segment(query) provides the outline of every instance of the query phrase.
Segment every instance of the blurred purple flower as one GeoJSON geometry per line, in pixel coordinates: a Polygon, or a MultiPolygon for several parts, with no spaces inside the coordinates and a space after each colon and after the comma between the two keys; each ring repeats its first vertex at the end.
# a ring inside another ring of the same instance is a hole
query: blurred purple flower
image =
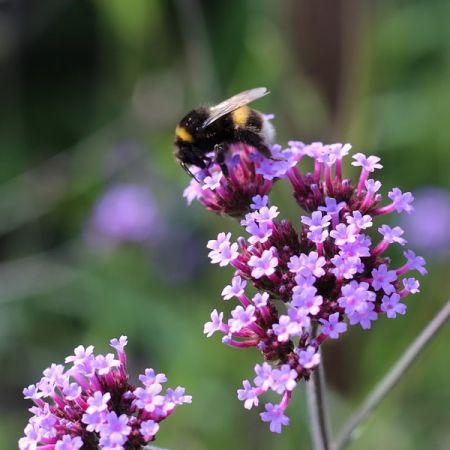
{"type": "Polygon", "coordinates": [[[127,184],[118,184],[105,193],[97,202],[93,211],[90,223],[90,238],[97,237],[112,241],[139,242],[145,241],[153,236],[157,235],[160,230],[160,225],[158,209],[156,202],[152,193],[148,187],[143,185],[127,184]]]}
{"type": "Polygon", "coordinates": [[[415,200],[414,205],[416,212],[414,216],[406,215],[402,217],[401,225],[408,237],[409,242],[412,247],[418,250],[433,256],[447,257],[450,256],[450,191],[446,189],[435,187],[426,187],[414,193],[415,200]]]}

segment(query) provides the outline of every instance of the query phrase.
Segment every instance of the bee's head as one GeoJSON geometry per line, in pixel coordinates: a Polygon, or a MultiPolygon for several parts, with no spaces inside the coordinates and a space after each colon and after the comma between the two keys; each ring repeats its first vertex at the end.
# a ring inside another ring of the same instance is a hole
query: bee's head
{"type": "Polygon", "coordinates": [[[186,167],[193,165],[198,167],[202,169],[206,167],[205,161],[201,156],[198,151],[193,144],[182,140],[178,136],[175,142],[175,157],[182,167],[189,173],[191,172],[186,167]]]}
{"type": "Polygon", "coordinates": [[[176,136],[180,139],[185,142],[191,143],[195,141],[196,136],[202,128],[204,123],[208,116],[208,109],[204,107],[200,107],[190,112],[181,120],[176,129],[176,136]]]}

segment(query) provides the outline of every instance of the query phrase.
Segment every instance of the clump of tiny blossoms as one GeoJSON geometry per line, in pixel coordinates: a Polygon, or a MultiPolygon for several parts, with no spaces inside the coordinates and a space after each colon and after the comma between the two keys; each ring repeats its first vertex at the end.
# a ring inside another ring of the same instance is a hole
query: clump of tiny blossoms
{"type": "Polygon", "coordinates": [[[43,376],[39,382],[24,389],[24,397],[33,401],[35,405],[29,410],[33,414],[24,430],[26,435],[19,440],[19,449],[24,450],[94,450],[99,449],[110,450],[141,449],[148,443],[154,440],[160,426],[160,422],[168,417],[178,405],[191,402],[191,396],[186,396],[184,388],[168,389],[162,394],[162,385],[168,380],[163,373],[156,374],[153,369],[146,369],[144,374],[139,376],[142,386],[136,387],[129,383],[124,348],[127,343],[127,337],[123,336],[118,339],[112,339],[110,343],[117,353],[117,359],[112,352],[105,355],[94,355],[92,346],[75,348],[74,355],[67,357],[65,361],[69,367],[59,364],[53,364],[43,372],[43,376]]]}
{"type": "Polygon", "coordinates": [[[211,262],[220,266],[233,266],[235,272],[230,284],[222,290],[224,301],[236,300],[239,304],[232,310],[230,319],[224,319],[224,313],[214,310],[203,332],[209,337],[216,332],[223,333],[222,342],[236,348],[257,347],[265,361],[256,365],[254,381],[244,380],[242,389],[238,389],[238,397],[247,409],[258,406],[261,395],[270,390],[282,396],[278,403],[266,403],[260,418],[269,423],[271,431],[278,432],[290,422],[285,412],[295,386],[303,379],[307,380],[320,363],[319,347],[329,339],[337,339],[353,325],[367,330],[381,317],[393,319],[406,313],[405,297],[419,292],[419,281],[410,275],[414,271],[425,275],[424,259],[408,249],[404,251],[405,263],[393,268],[387,252],[392,245],[406,246],[401,227],[373,222],[390,213],[412,213],[413,196],[394,187],[388,194],[388,202],[382,204],[381,183],[371,177],[375,171],[382,168],[379,157],[356,153],[351,164],[361,169],[359,177],[355,182],[343,176],[343,161],[352,145],[312,143],[308,145],[292,140],[285,150],[278,145],[272,147],[273,159],[265,159],[254,149],[245,145],[245,150],[238,146],[230,156],[231,164],[228,179],[215,167],[209,169],[212,175],[201,185],[194,180],[185,193],[189,200],[196,198],[211,210],[227,215],[226,200],[238,199],[246,185],[242,160],[246,161],[245,170],[251,180],[260,175],[259,190],[245,206],[241,205],[241,224],[247,234],[233,242],[230,233],[223,232],[207,244],[211,262]],[[280,218],[277,206],[269,203],[268,193],[274,181],[287,177],[293,190],[293,196],[300,209],[295,223],[280,218]],[[300,168],[303,158],[313,158],[313,171],[306,172],[300,168]],[[240,176],[232,176],[235,170],[240,176]]]}

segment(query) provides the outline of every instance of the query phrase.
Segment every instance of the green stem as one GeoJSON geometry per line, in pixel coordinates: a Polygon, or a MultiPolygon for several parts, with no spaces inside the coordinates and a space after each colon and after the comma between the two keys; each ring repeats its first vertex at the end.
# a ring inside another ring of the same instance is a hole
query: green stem
{"type": "MultiPolygon", "coordinates": [[[[311,373],[311,377],[306,386],[307,390],[309,417],[314,450],[330,450],[330,425],[327,407],[325,399],[325,378],[323,362],[323,356],[321,353],[321,361],[318,368],[311,373]]],[[[316,329],[312,329],[312,336],[315,337],[316,333],[316,329]]]]}

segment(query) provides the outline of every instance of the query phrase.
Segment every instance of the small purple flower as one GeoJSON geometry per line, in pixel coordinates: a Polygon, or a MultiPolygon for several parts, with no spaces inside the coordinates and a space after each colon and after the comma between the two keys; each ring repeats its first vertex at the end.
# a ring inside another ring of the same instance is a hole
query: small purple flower
{"type": "Polygon", "coordinates": [[[325,147],[322,142],[314,142],[310,144],[305,146],[304,145],[303,151],[304,153],[312,158],[317,159],[321,158],[322,156],[326,151],[325,147]]]}
{"type": "Polygon", "coordinates": [[[115,338],[110,341],[110,345],[118,352],[123,352],[124,349],[128,342],[127,337],[128,336],[121,336],[119,339],[115,338]]]}
{"type": "Polygon", "coordinates": [[[362,304],[375,301],[376,296],[375,292],[369,290],[369,284],[365,282],[359,283],[353,280],[348,284],[344,286],[341,291],[343,296],[338,299],[338,303],[340,307],[344,308],[347,315],[351,314],[362,304]]]}
{"type": "Polygon", "coordinates": [[[337,203],[336,199],[328,197],[327,198],[326,196],[325,201],[326,207],[320,206],[318,209],[330,215],[335,214],[339,214],[340,211],[346,206],[346,202],[341,202],[337,203]]]}
{"type": "Polygon", "coordinates": [[[307,369],[311,369],[317,366],[320,362],[320,354],[318,353],[316,348],[312,346],[308,346],[305,350],[299,350],[298,353],[299,358],[299,362],[301,366],[307,369]]]}
{"type": "Polygon", "coordinates": [[[255,369],[256,377],[254,378],[254,382],[256,386],[261,388],[264,391],[270,389],[274,381],[273,376],[273,370],[269,363],[264,362],[262,365],[256,364],[255,369]]]}
{"type": "Polygon", "coordinates": [[[142,383],[143,385],[148,387],[153,385],[156,384],[162,384],[166,382],[167,381],[167,377],[162,373],[156,374],[154,370],[152,369],[146,369],[144,373],[145,374],[139,375],[139,379],[142,383]]]}
{"type": "Polygon", "coordinates": [[[188,205],[191,205],[194,200],[199,200],[203,197],[203,193],[202,186],[197,180],[193,179],[191,179],[190,184],[184,189],[183,193],[183,197],[186,198],[188,205]]]}
{"type": "Polygon", "coordinates": [[[368,192],[372,194],[378,192],[382,185],[380,181],[371,179],[369,179],[365,181],[365,186],[368,192]]]}
{"type": "Polygon", "coordinates": [[[395,187],[391,192],[388,193],[388,197],[392,200],[395,208],[398,213],[405,211],[409,214],[415,210],[411,205],[414,200],[413,195],[409,192],[403,194],[401,190],[395,187]]]}
{"type": "Polygon", "coordinates": [[[204,184],[202,185],[202,189],[205,190],[207,189],[214,190],[220,186],[220,182],[223,176],[223,172],[216,172],[209,176],[205,177],[204,181],[203,179],[204,184]]]}
{"type": "Polygon", "coordinates": [[[279,214],[278,208],[275,206],[270,207],[264,206],[258,210],[253,213],[253,217],[258,223],[265,222],[270,222],[274,220],[279,214]]]}
{"type": "Polygon", "coordinates": [[[267,195],[261,196],[262,195],[257,195],[252,198],[252,202],[250,205],[251,209],[256,210],[257,210],[268,205],[268,197],[267,195]]]}
{"type": "Polygon", "coordinates": [[[406,240],[400,236],[404,235],[404,231],[398,226],[391,228],[390,226],[386,225],[382,225],[378,230],[383,236],[385,241],[389,243],[397,243],[401,245],[405,245],[406,244],[406,240]]]}
{"type": "Polygon", "coordinates": [[[334,239],[337,246],[342,246],[347,243],[351,243],[356,241],[356,237],[357,237],[354,233],[354,229],[351,225],[347,226],[341,223],[336,226],[336,228],[330,232],[330,236],[334,239]]]}
{"type": "Polygon", "coordinates": [[[331,259],[331,263],[335,266],[329,270],[338,278],[342,278],[351,280],[357,273],[361,271],[361,261],[359,257],[355,256],[351,256],[345,253],[341,253],[335,256],[331,259]]]}
{"type": "Polygon", "coordinates": [[[100,430],[100,427],[105,421],[106,412],[100,412],[96,411],[92,413],[84,413],[82,417],[82,421],[86,426],[87,431],[92,432],[97,432],[97,434],[100,430]]]}
{"type": "Polygon", "coordinates": [[[234,297],[238,298],[244,294],[244,290],[247,284],[246,280],[242,280],[240,276],[235,276],[232,280],[231,285],[228,285],[223,289],[222,294],[224,300],[229,300],[234,297]]]}
{"type": "Polygon", "coordinates": [[[291,305],[295,307],[305,311],[309,314],[313,315],[317,315],[320,310],[320,306],[323,302],[322,296],[316,294],[317,290],[314,286],[299,290],[294,290],[293,296],[292,300],[291,305]]]}
{"type": "Polygon", "coordinates": [[[328,320],[320,319],[322,326],[321,332],[333,339],[338,339],[340,333],[344,333],[347,329],[347,323],[339,321],[339,313],[335,313],[330,315],[328,320]]]}
{"type": "Polygon", "coordinates": [[[413,294],[420,292],[419,288],[420,284],[418,280],[414,278],[406,278],[402,280],[406,294],[410,293],[413,294]]]}
{"type": "Polygon", "coordinates": [[[297,383],[298,373],[294,370],[293,370],[289,364],[284,364],[278,369],[276,369],[272,372],[273,376],[274,382],[271,389],[280,394],[282,394],[286,391],[292,391],[296,387],[297,383]]]}
{"type": "Polygon", "coordinates": [[[204,333],[207,337],[211,337],[213,333],[219,330],[222,330],[223,326],[223,316],[224,316],[223,312],[219,313],[217,312],[219,311],[215,310],[211,313],[211,322],[209,322],[205,323],[204,328],[204,333]]]}
{"type": "Polygon", "coordinates": [[[75,366],[80,365],[83,363],[92,356],[94,348],[94,346],[89,346],[85,348],[81,345],[74,349],[74,355],[66,357],[65,359],[65,363],[70,363],[72,362],[75,366]]]}
{"type": "Polygon", "coordinates": [[[252,300],[254,304],[257,308],[261,308],[267,305],[269,300],[269,294],[265,292],[264,293],[260,293],[258,292],[253,298],[252,300]]]}
{"type": "Polygon", "coordinates": [[[372,269],[372,276],[373,278],[372,283],[372,287],[377,291],[383,289],[386,294],[389,294],[395,291],[395,287],[391,284],[397,279],[396,271],[388,271],[387,265],[383,264],[378,267],[378,269],[372,269]]]}
{"type": "Polygon", "coordinates": [[[153,420],[147,420],[142,422],[139,430],[142,436],[143,436],[145,440],[150,441],[152,440],[159,430],[159,424],[153,420]]]}
{"type": "Polygon", "coordinates": [[[77,436],[73,438],[69,435],[64,435],[61,440],[57,442],[55,446],[55,450],[78,450],[83,446],[83,442],[81,438],[82,437],[77,436]]]}
{"type": "Polygon", "coordinates": [[[254,406],[258,406],[259,400],[257,392],[255,388],[253,388],[248,380],[243,380],[243,389],[240,389],[237,391],[239,400],[244,401],[244,409],[250,409],[254,406]]]}
{"type": "Polygon", "coordinates": [[[240,331],[242,329],[250,326],[254,322],[256,321],[255,312],[255,306],[250,305],[245,309],[239,305],[231,313],[233,319],[229,319],[228,323],[231,333],[235,333],[240,331]]]}
{"type": "Polygon", "coordinates": [[[95,359],[95,361],[94,366],[100,375],[107,375],[110,371],[111,373],[112,368],[120,366],[120,362],[113,357],[115,356],[111,353],[109,353],[105,356],[102,355],[98,355],[95,359]]]}
{"type": "Polygon", "coordinates": [[[246,230],[250,235],[249,242],[252,244],[258,243],[263,243],[267,242],[272,235],[272,228],[269,223],[265,222],[258,223],[254,220],[251,220],[247,223],[246,230]]]}
{"type": "Polygon", "coordinates": [[[103,395],[101,391],[96,391],[93,396],[87,398],[87,404],[89,405],[86,411],[88,414],[92,414],[96,412],[101,412],[106,411],[108,407],[108,403],[111,399],[111,395],[108,391],[103,395]]]}
{"type": "Polygon", "coordinates": [[[385,312],[388,318],[392,319],[396,318],[396,314],[404,315],[406,312],[406,305],[400,302],[400,294],[394,293],[390,296],[384,295],[382,301],[381,310],[385,312]]]}
{"type": "Polygon", "coordinates": [[[321,244],[327,239],[328,235],[328,231],[320,228],[307,232],[307,238],[311,241],[317,244],[321,244]]]}
{"type": "Polygon", "coordinates": [[[316,211],[312,213],[311,217],[305,216],[301,216],[301,222],[309,227],[310,231],[320,230],[329,226],[331,218],[329,214],[322,215],[322,212],[316,211]]]}
{"type": "Polygon", "coordinates": [[[371,322],[377,320],[378,316],[374,309],[375,309],[374,304],[369,301],[362,301],[358,303],[358,304],[351,314],[350,313],[348,317],[351,325],[359,324],[364,329],[371,329],[371,322]]]}
{"type": "Polygon", "coordinates": [[[273,332],[277,337],[278,341],[283,342],[288,342],[292,336],[300,336],[302,333],[304,327],[302,323],[289,315],[281,315],[278,323],[273,324],[273,332]]]}
{"type": "Polygon", "coordinates": [[[262,175],[266,181],[271,181],[277,178],[281,178],[285,176],[287,171],[294,165],[295,165],[298,159],[298,149],[290,148],[284,150],[278,145],[276,144],[271,147],[272,159],[263,159],[259,167],[256,168],[256,173],[262,175]]]}
{"type": "Polygon", "coordinates": [[[100,445],[106,447],[113,447],[122,446],[127,440],[128,436],[131,432],[131,428],[128,424],[129,419],[126,414],[123,414],[118,417],[115,411],[109,413],[106,417],[106,423],[100,426],[100,445]]]}
{"type": "Polygon", "coordinates": [[[291,257],[288,263],[288,267],[291,272],[299,274],[306,278],[311,275],[317,278],[321,277],[325,274],[325,270],[323,268],[326,262],[325,257],[319,257],[318,253],[313,251],[308,254],[300,254],[300,256],[295,255],[291,257]]]}
{"type": "Polygon", "coordinates": [[[362,215],[360,211],[354,211],[352,215],[348,215],[346,218],[348,224],[352,226],[357,230],[369,228],[372,226],[372,217],[369,215],[362,215]]]}
{"type": "Polygon", "coordinates": [[[336,159],[339,160],[346,156],[348,154],[352,147],[352,145],[348,143],[344,144],[337,143],[335,144],[328,145],[329,152],[334,155],[335,155],[336,159]]]}
{"type": "Polygon", "coordinates": [[[217,240],[210,240],[206,247],[212,250],[208,255],[211,260],[211,263],[218,264],[223,267],[229,264],[233,259],[237,258],[238,254],[238,247],[237,243],[231,244],[229,240],[231,236],[231,233],[226,234],[224,233],[220,233],[217,240]]]}
{"type": "MultiPolygon", "coordinates": [[[[401,273],[404,273],[404,271],[409,270],[414,270],[418,271],[421,275],[423,275],[427,274],[427,271],[424,266],[425,266],[425,262],[424,258],[420,256],[416,256],[416,255],[413,251],[409,250],[404,252],[404,256],[407,258],[407,262],[403,269],[407,269],[405,270],[401,270],[401,273]]],[[[398,274],[399,270],[397,270],[398,274]]]]}
{"type": "Polygon", "coordinates": [[[264,422],[270,422],[270,432],[281,433],[282,426],[287,426],[289,423],[289,418],[284,415],[284,409],[279,405],[273,405],[272,403],[268,403],[265,405],[266,411],[259,414],[264,422]]]}
{"type": "Polygon", "coordinates": [[[341,250],[340,255],[343,252],[348,256],[367,257],[371,255],[371,248],[370,250],[371,243],[371,239],[366,235],[360,233],[356,238],[354,242],[347,242],[339,247],[341,250]]]}
{"type": "Polygon", "coordinates": [[[352,156],[355,161],[351,163],[354,166],[358,166],[362,167],[365,171],[369,172],[373,172],[376,169],[380,169],[383,167],[380,163],[379,165],[380,158],[375,156],[371,156],[367,157],[363,154],[362,153],[358,153],[352,156]]]}
{"type": "Polygon", "coordinates": [[[264,250],[263,254],[259,257],[254,255],[249,260],[248,264],[252,269],[252,276],[257,279],[258,279],[264,276],[268,276],[272,275],[275,271],[278,264],[278,259],[273,253],[273,249],[264,250]]]}

